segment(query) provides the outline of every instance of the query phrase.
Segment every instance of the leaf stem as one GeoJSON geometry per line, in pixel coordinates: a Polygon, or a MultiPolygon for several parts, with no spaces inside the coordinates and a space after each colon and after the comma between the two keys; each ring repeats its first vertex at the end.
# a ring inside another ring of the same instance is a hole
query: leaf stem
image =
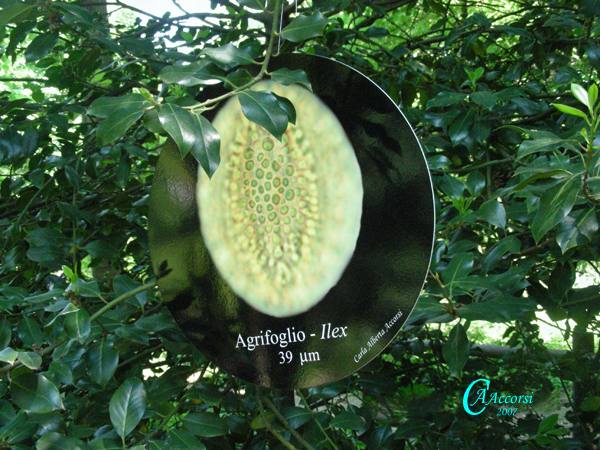
{"type": "Polygon", "coordinates": [[[259,387],[257,385],[256,390],[256,398],[258,403],[260,414],[264,422],[266,427],[284,446],[290,450],[298,450],[296,447],[283,438],[280,433],[276,431],[272,425],[266,417],[262,401],[262,395],[259,387]]]}
{"type": "Polygon", "coordinates": [[[307,409],[309,409],[313,415],[315,415],[315,421],[322,432],[326,439],[331,445],[334,450],[339,450],[339,449],[329,436],[314,413],[310,408],[310,407],[306,399],[302,393],[298,388],[297,392],[307,409]]]}
{"type": "Polygon", "coordinates": [[[293,429],[285,418],[273,403],[268,398],[261,395],[261,398],[264,402],[280,421],[289,432],[308,450],[315,450],[307,441],[303,439],[301,435],[294,429],[293,429]]]}

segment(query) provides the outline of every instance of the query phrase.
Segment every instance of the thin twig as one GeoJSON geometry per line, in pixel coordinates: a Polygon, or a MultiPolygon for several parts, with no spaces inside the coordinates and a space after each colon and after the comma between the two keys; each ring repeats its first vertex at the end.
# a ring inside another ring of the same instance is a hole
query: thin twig
{"type": "MultiPolygon", "coordinates": [[[[315,417],[315,421],[320,429],[324,435],[327,441],[330,443],[334,450],[339,450],[335,443],[333,442],[321,424],[319,420],[315,417]]],[[[306,399],[302,393],[301,390],[297,390],[297,392],[306,407],[312,412],[308,403],[306,399]]],[[[314,411],[313,414],[314,416],[314,411]]]]}
{"type": "Polygon", "coordinates": [[[267,397],[261,396],[261,397],[264,402],[280,421],[289,432],[308,450],[315,450],[307,441],[303,439],[301,435],[294,429],[293,429],[285,418],[273,403],[267,397]]]}
{"type": "Polygon", "coordinates": [[[263,404],[261,398],[260,388],[258,386],[256,389],[256,398],[258,403],[260,414],[264,422],[266,427],[284,446],[290,450],[298,450],[298,449],[282,437],[280,433],[275,430],[272,425],[267,418],[264,411],[263,404]]]}

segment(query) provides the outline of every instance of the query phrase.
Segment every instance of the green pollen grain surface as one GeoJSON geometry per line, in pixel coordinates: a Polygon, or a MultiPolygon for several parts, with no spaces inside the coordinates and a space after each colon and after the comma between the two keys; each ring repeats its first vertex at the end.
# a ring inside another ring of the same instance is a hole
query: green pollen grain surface
{"type": "Polygon", "coordinates": [[[296,315],[316,305],[338,281],[353,254],[360,226],[363,191],[360,170],[353,149],[336,117],[315,95],[300,87],[286,87],[271,83],[260,83],[260,89],[268,89],[291,100],[297,110],[297,125],[290,124],[280,142],[261,127],[249,121],[243,116],[237,99],[230,100],[219,112],[213,123],[221,135],[221,165],[211,180],[199,169],[198,196],[201,226],[204,240],[219,271],[237,294],[258,311],[278,317],[296,315]]]}

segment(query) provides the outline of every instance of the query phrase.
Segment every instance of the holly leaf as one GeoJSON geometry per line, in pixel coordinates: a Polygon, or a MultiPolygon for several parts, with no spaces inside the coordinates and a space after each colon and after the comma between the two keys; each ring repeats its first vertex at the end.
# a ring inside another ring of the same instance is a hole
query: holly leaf
{"type": "Polygon", "coordinates": [[[117,389],[110,400],[109,411],[111,421],[118,435],[124,438],[135,428],[142,418],[146,409],[146,394],[142,382],[136,378],[129,378],[117,389]]]}
{"type": "Polygon", "coordinates": [[[196,122],[196,134],[194,143],[190,151],[210,179],[219,166],[220,160],[220,137],[218,132],[210,122],[203,116],[194,114],[193,117],[196,122]]]}
{"type": "Polygon", "coordinates": [[[103,146],[111,143],[123,136],[126,132],[143,114],[143,110],[137,107],[131,107],[121,108],[112,112],[97,128],[97,140],[99,145],[103,146]]]}
{"type": "Polygon", "coordinates": [[[202,51],[201,54],[206,55],[214,61],[223,65],[235,65],[242,64],[242,65],[253,64],[254,60],[253,50],[249,47],[247,47],[240,49],[231,44],[227,44],[217,48],[207,48],[202,51]]]}
{"type": "Polygon", "coordinates": [[[63,408],[61,397],[57,388],[54,384],[41,374],[27,373],[15,376],[11,381],[10,388],[12,399],[22,410],[31,413],[36,413],[41,414],[48,413],[54,410],[63,408]]]}
{"type": "Polygon", "coordinates": [[[577,198],[580,188],[581,181],[579,177],[574,177],[569,180],[554,187],[548,190],[541,196],[538,210],[531,224],[532,233],[536,243],[550,230],[562,221],[570,212],[577,198]]]}
{"type": "Polygon", "coordinates": [[[322,34],[325,27],[332,20],[326,19],[320,11],[315,11],[312,15],[308,16],[302,14],[292,20],[292,22],[282,30],[281,37],[292,42],[299,42],[309,38],[318,36],[322,34]]]}
{"type": "Polygon", "coordinates": [[[34,39],[29,45],[25,51],[25,58],[26,62],[33,62],[37,61],[41,59],[50,53],[50,52],[58,42],[58,31],[53,33],[45,33],[41,34],[34,39]]]}
{"type": "Polygon", "coordinates": [[[193,117],[191,113],[181,107],[171,103],[167,103],[160,108],[159,115],[159,119],[162,126],[174,140],[180,150],[182,157],[185,157],[192,148],[196,140],[196,131],[195,129],[197,122],[193,117]]]}
{"type": "Polygon", "coordinates": [[[442,350],[442,355],[447,364],[448,364],[451,376],[458,377],[467,361],[469,355],[470,347],[465,328],[459,323],[457,323],[450,332],[447,340],[442,350]]]}
{"type": "Polygon", "coordinates": [[[287,68],[282,68],[273,72],[271,75],[272,80],[280,84],[288,86],[294,84],[299,84],[305,87],[312,92],[312,87],[309,81],[305,72],[301,69],[295,70],[291,70],[287,68]]]}
{"type": "Polygon", "coordinates": [[[285,110],[281,108],[278,98],[271,91],[262,91],[258,92],[252,91],[244,91],[239,94],[239,99],[243,114],[251,121],[256,123],[264,128],[280,141],[287,127],[288,121],[288,114],[285,110]]]}
{"type": "Polygon", "coordinates": [[[93,102],[88,110],[88,114],[103,118],[106,118],[117,109],[130,109],[134,110],[136,109],[143,110],[151,105],[149,101],[142,94],[128,94],[128,95],[117,97],[100,97],[93,102]]]}

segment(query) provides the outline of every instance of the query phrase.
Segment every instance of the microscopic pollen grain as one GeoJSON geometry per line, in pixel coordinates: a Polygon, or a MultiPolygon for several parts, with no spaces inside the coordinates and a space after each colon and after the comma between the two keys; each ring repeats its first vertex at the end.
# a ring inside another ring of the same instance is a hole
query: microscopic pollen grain
{"type": "Polygon", "coordinates": [[[265,129],[243,117],[238,105],[230,101],[219,111],[214,123],[222,137],[222,163],[212,180],[202,178],[198,184],[198,199],[203,237],[219,271],[237,294],[261,312],[281,317],[300,313],[320,301],[337,281],[353,252],[358,234],[362,204],[362,181],[354,152],[341,126],[331,111],[313,94],[299,87],[284,87],[277,85],[285,98],[289,96],[297,111],[297,126],[289,124],[280,141],[273,138],[265,129]],[[338,160],[342,161],[343,172],[330,177],[331,166],[338,166],[338,160]],[[343,248],[340,255],[329,256],[327,252],[339,252],[343,248]],[[332,144],[327,143],[333,133],[335,139],[332,144]],[[330,244],[335,250],[322,250],[330,244]]]}

